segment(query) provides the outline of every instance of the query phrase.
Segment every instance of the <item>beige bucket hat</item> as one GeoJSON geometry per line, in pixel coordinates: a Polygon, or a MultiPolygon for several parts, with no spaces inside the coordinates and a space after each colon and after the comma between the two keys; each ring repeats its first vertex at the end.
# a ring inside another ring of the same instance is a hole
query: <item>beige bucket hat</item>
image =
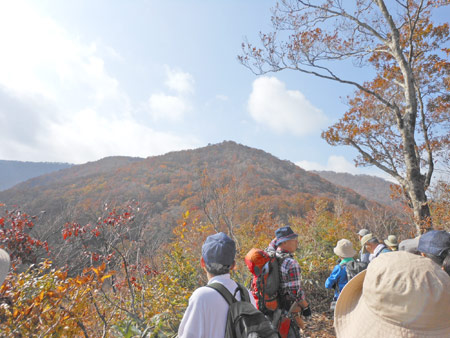
{"type": "Polygon", "coordinates": [[[353,248],[353,244],[348,240],[346,239],[342,239],[338,241],[336,246],[333,250],[336,255],[340,257],[346,258],[353,257],[355,256],[356,252],[353,248]]]}
{"type": "Polygon", "coordinates": [[[335,310],[334,324],[338,338],[355,338],[404,337],[413,338],[436,337],[450,337],[450,277],[436,264],[429,259],[403,251],[399,251],[380,256],[369,264],[368,268],[349,281],[342,291],[338,299],[335,310]]]}
{"type": "Polygon", "coordinates": [[[387,239],[385,240],[384,241],[385,244],[390,247],[398,247],[398,243],[397,238],[395,235],[389,235],[387,239]]]}
{"type": "Polygon", "coordinates": [[[9,271],[10,263],[10,257],[8,253],[5,250],[1,249],[0,250],[0,286],[2,285],[9,271]]]}
{"type": "Polygon", "coordinates": [[[363,253],[367,253],[367,251],[365,247],[365,244],[370,240],[374,238],[373,234],[369,233],[371,234],[364,235],[361,239],[362,240],[360,240],[363,252],[363,253]]]}

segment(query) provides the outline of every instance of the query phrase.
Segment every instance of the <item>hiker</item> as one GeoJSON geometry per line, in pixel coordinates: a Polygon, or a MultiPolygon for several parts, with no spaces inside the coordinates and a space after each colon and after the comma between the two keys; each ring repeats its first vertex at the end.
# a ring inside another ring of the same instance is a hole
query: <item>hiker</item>
{"type": "Polygon", "coordinates": [[[411,253],[420,255],[420,252],[417,250],[420,236],[419,236],[412,239],[406,239],[400,242],[399,245],[399,250],[402,251],[406,251],[411,253]]]}
{"type": "MultiPolygon", "coordinates": [[[[369,263],[369,259],[370,253],[366,252],[364,252],[363,247],[362,247],[360,251],[360,258],[359,258],[361,262],[369,263]]],[[[365,229],[361,229],[358,233],[359,241],[361,241],[362,237],[370,233],[369,230],[365,229]]]]}
{"type": "Polygon", "coordinates": [[[384,245],[385,244],[380,243],[376,237],[372,234],[368,234],[364,236],[363,236],[361,240],[361,244],[363,252],[369,252],[370,254],[369,258],[369,262],[371,262],[382,253],[392,252],[384,245]]]}
{"type": "Polygon", "coordinates": [[[4,250],[2,249],[0,249],[0,286],[2,285],[8,274],[10,266],[10,257],[8,253],[4,250]]]}
{"type": "Polygon", "coordinates": [[[412,338],[439,337],[450,337],[450,277],[429,259],[403,251],[398,251],[387,255],[381,255],[369,264],[367,269],[348,282],[338,298],[334,315],[334,324],[337,338],[351,338],[408,337],[412,338]]]}
{"type": "Polygon", "coordinates": [[[311,311],[309,306],[305,299],[305,295],[301,286],[301,268],[297,261],[293,257],[293,253],[298,249],[298,235],[288,226],[284,226],[275,231],[276,238],[272,241],[267,250],[269,252],[276,248],[276,255],[282,259],[280,267],[280,307],[286,312],[291,311],[292,318],[289,329],[288,338],[300,337],[299,325],[296,323],[301,320],[301,314],[305,317],[311,316],[311,311]]]}
{"type": "Polygon", "coordinates": [[[431,230],[421,236],[419,240],[418,249],[422,256],[429,258],[435,263],[444,268],[443,264],[445,259],[450,253],[450,233],[446,231],[431,230]]]}
{"type": "MultiPolygon", "coordinates": [[[[179,327],[178,333],[178,337],[183,338],[199,338],[224,337],[226,327],[229,305],[222,295],[217,291],[207,286],[203,286],[195,290],[189,300],[189,304],[185,312],[179,327]]],[[[224,286],[233,296],[238,287],[237,283],[230,278],[230,271],[235,267],[235,262],[236,246],[234,241],[224,233],[218,233],[207,237],[202,247],[201,266],[206,273],[208,281],[208,285],[215,283],[219,283],[224,286]]],[[[241,300],[241,295],[239,291],[235,296],[236,300],[241,300]]],[[[253,297],[248,297],[254,306],[256,306],[253,297]]]]}
{"type": "Polygon", "coordinates": [[[325,287],[329,289],[333,288],[335,289],[334,300],[335,302],[337,300],[341,291],[347,283],[348,281],[346,268],[346,264],[349,262],[354,261],[354,257],[357,252],[353,249],[353,245],[348,239],[342,239],[338,241],[336,246],[333,250],[336,255],[340,258],[340,262],[336,265],[330,275],[327,279],[325,283],[325,287]]]}
{"type": "Polygon", "coordinates": [[[392,251],[398,251],[398,244],[397,237],[394,235],[389,235],[387,239],[384,240],[384,242],[388,249],[389,249],[392,251]]]}

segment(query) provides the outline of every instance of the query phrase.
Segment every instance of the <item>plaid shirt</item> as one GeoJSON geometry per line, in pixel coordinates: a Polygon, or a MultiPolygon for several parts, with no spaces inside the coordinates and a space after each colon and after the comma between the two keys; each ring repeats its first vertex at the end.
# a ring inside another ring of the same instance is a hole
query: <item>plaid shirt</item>
{"type": "MultiPolygon", "coordinates": [[[[292,255],[288,255],[283,261],[280,267],[281,279],[281,286],[282,294],[287,296],[288,300],[292,301],[301,301],[305,299],[305,295],[301,287],[301,270],[300,266],[297,261],[293,259],[292,255]]],[[[289,253],[278,248],[277,253],[284,255],[289,253]]]]}

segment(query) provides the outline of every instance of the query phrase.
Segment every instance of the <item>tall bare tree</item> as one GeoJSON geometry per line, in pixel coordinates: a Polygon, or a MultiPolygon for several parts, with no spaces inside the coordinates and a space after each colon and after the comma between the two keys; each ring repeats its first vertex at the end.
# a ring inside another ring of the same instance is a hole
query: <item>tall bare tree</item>
{"type": "Polygon", "coordinates": [[[449,0],[352,0],[279,0],[273,10],[272,21],[274,32],[260,34],[261,45],[255,46],[247,42],[243,43],[243,53],[238,59],[256,74],[262,74],[290,69],[355,87],[355,93],[347,99],[349,108],[338,122],[321,134],[330,145],[348,145],[360,152],[355,161],[358,165],[374,165],[390,175],[398,181],[413,211],[417,232],[421,233],[432,226],[426,192],[430,184],[436,162],[440,159],[442,148],[449,145],[450,119],[450,102],[449,25],[433,23],[432,10],[449,5],[449,0]],[[372,69],[374,75],[371,80],[359,81],[354,73],[339,74],[336,63],[351,61],[355,67],[372,69]]]}

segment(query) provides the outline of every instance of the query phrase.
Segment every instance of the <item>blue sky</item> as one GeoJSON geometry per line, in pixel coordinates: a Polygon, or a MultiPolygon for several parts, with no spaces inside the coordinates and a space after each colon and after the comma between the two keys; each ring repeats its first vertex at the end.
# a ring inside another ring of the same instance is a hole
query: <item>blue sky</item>
{"type": "MultiPolygon", "coordinates": [[[[283,72],[257,77],[236,61],[244,38],[257,43],[258,31],[270,31],[270,9],[275,2],[266,0],[238,0],[218,1],[170,0],[160,1],[146,0],[120,1],[116,0],[38,1],[15,0],[0,2],[0,119],[3,131],[0,136],[0,159],[30,161],[51,161],[81,163],[115,155],[147,157],[175,150],[190,149],[230,140],[267,151],[280,158],[292,161],[307,169],[324,169],[357,173],[383,174],[374,168],[354,168],[352,161],[356,153],[350,148],[329,146],[320,137],[321,131],[336,120],[346,110],[340,98],[352,93],[352,88],[292,72],[283,72]]],[[[369,75],[359,71],[358,76],[369,75]]]]}

